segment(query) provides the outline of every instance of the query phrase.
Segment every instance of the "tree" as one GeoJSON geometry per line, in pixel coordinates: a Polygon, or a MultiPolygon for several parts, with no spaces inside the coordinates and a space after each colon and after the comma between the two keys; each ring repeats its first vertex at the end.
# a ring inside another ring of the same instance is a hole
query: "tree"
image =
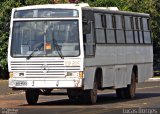
{"type": "Polygon", "coordinates": [[[153,42],[154,59],[154,64],[158,64],[156,63],[160,62],[160,27],[159,29],[160,23],[160,13],[159,15],[160,7],[160,1],[158,0],[122,0],[128,4],[129,5],[126,5],[121,9],[125,10],[137,12],[146,13],[150,14],[151,17],[150,22],[152,34],[153,42]]]}
{"type": "MultiPolygon", "coordinates": [[[[24,0],[25,1],[24,4],[25,5],[34,5],[45,4],[49,4],[54,2],[52,1],[56,1],[54,0],[24,0]]],[[[20,0],[22,1],[24,1],[22,0],[20,0]]]]}
{"type": "Polygon", "coordinates": [[[116,7],[121,8],[121,6],[122,6],[124,2],[121,1],[123,0],[83,0],[86,1],[91,5],[89,6],[100,7],[116,7]]]}
{"type": "Polygon", "coordinates": [[[8,43],[9,32],[10,28],[9,30],[10,23],[9,25],[10,20],[11,10],[13,7],[17,7],[22,5],[19,1],[15,0],[6,0],[8,1],[2,0],[0,4],[1,4],[0,9],[1,10],[0,15],[0,63],[2,70],[2,74],[1,72],[2,76],[0,77],[5,77],[7,70],[8,66],[7,68],[7,53],[8,43]]]}

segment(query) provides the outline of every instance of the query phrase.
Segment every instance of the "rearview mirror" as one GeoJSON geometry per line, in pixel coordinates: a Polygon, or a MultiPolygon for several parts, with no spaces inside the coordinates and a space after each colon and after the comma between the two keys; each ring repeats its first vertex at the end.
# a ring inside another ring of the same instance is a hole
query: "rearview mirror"
{"type": "Polygon", "coordinates": [[[86,20],[84,21],[83,22],[83,34],[90,34],[91,32],[91,22],[86,20]]]}

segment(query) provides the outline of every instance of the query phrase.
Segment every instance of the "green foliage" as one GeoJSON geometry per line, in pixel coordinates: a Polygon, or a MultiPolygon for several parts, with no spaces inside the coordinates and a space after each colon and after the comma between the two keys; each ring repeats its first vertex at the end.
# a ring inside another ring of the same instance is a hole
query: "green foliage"
{"type": "Polygon", "coordinates": [[[155,63],[160,62],[160,51],[159,53],[160,49],[160,27],[159,29],[160,23],[160,13],[159,15],[160,7],[160,1],[158,0],[122,0],[127,4],[129,5],[126,5],[121,9],[126,10],[137,12],[145,13],[149,13],[151,17],[151,22],[150,20],[151,24],[150,22],[152,32],[153,42],[154,60],[154,64],[157,64],[155,63]]]}
{"type": "Polygon", "coordinates": [[[91,2],[93,1],[89,2],[91,6],[98,7],[121,7],[122,3],[121,0],[94,0],[96,1],[91,2]]]}
{"type": "Polygon", "coordinates": [[[51,3],[51,0],[25,0],[24,4],[27,5],[34,5],[43,4],[47,4],[51,3]]]}
{"type": "Polygon", "coordinates": [[[0,11],[1,9],[0,16],[0,64],[2,68],[2,70],[7,71],[7,52],[8,44],[9,30],[10,30],[9,28],[10,24],[9,26],[11,11],[11,10],[13,7],[17,7],[21,5],[21,3],[17,1],[13,0],[9,0],[5,1],[6,0],[2,1],[1,0],[1,4],[0,11]]]}

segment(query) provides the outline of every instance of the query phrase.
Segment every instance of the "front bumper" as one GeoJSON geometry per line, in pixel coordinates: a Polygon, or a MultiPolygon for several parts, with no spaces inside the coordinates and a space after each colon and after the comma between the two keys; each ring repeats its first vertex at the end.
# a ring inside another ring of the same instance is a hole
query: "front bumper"
{"type": "Polygon", "coordinates": [[[82,79],[78,78],[59,78],[55,79],[51,78],[10,78],[9,81],[9,87],[14,88],[23,88],[21,89],[25,88],[23,89],[28,88],[61,88],[59,89],[64,88],[78,88],[82,87],[83,83],[82,85],[83,82],[82,79]]]}

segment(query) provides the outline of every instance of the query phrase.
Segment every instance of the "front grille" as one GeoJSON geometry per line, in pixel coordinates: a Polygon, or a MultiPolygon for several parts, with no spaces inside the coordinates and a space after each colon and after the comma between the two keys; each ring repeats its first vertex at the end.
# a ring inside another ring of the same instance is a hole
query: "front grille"
{"type": "Polygon", "coordinates": [[[11,62],[11,71],[21,72],[25,72],[26,73],[26,77],[65,77],[65,72],[69,72],[80,71],[80,66],[72,66],[74,67],[68,66],[67,67],[64,65],[64,61],[44,61],[46,62],[42,61],[13,61],[15,62],[11,62]]]}

